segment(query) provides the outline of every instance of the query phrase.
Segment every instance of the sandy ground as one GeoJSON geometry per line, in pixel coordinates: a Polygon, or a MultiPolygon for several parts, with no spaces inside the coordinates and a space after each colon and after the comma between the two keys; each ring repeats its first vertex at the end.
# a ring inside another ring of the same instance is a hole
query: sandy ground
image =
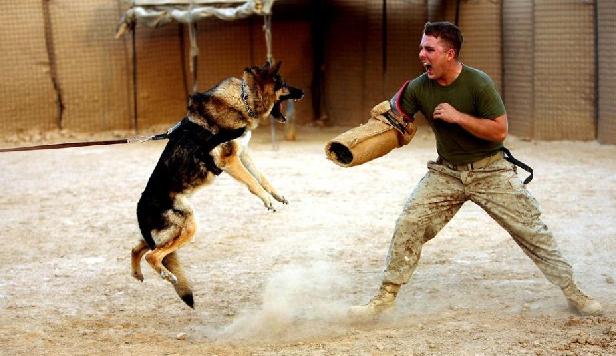
{"type": "MultiPolygon", "coordinates": [[[[517,157],[535,167],[535,180],[528,186],[542,205],[543,218],[554,233],[564,255],[574,267],[580,286],[604,304],[604,317],[579,317],[570,311],[559,290],[549,283],[502,229],[476,206],[468,202],[453,220],[424,248],[422,260],[411,282],[403,287],[395,311],[374,322],[356,323],[345,317],[349,305],[366,302],[378,287],[394,223],[407,195],[425,172],[426,161],[435,157],[434,139],[425,126],[411,144],[363,166],[343,169],[324,159],[323,143],[347,128],[302,128],[295,142],[281,142],[278,150],[272,150],[268,128],[258,130],[251,144],[255,161],[290,202],[288,206],[277,205],[278,212],[270,212],[242,186],[224,174],[192,198],[200,226],[195,241],[181,250],[180,255],[195,290],[196,310],[184,306],[171,287],[144,264],[145,281],[141,284],[130,276],[129,251],[139,238],[135,214],[135,204],[163,147],[162,142],[0,154],[0,354],[91,355],[95,354],[202,355],[254,354],[259,355],[427,355],[438,354],[489,355],[616,354],[616,147],[589,142],[531,142],[510,138],[507,143],[517,157]]],[[[8,139],[4,146],[24,140],[8,139]]],[[[43,135],[32,140],[50,139],[43,135]]]]}

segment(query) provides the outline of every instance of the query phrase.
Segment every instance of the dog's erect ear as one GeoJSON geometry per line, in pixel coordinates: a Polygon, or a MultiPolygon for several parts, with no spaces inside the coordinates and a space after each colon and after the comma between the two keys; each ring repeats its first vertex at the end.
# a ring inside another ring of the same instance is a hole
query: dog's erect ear
{"type": "Polygon", "coordinates": [[[254,74],[252,75],[256,74],[258,68],[257,68],[253,66],[249,67],[246,67],[243,71],[249,74],[254,74]]]}
{"type": "Polygon", "coordinates": [[[278,73],[279,70],[281,65],[281,61],[277,61],[272,67],[272,64],[268,61],[266,61],[263,66],[259,68],[262,72],[268,74],[266,75],[272,76],[278,73]]]}
{"type": "Polygon", "coordinates": [[[274,75],[278,73],[280,69],[282,63],[281,61],[277,61],[271,68],[269,71],[271,75],[274,75]]]}
{"type": "Polygon", "coordinates": [[[264,72],[269,72],[271,68],[271,63],[268,61],[267,61],[259,68],[264,72]]]}

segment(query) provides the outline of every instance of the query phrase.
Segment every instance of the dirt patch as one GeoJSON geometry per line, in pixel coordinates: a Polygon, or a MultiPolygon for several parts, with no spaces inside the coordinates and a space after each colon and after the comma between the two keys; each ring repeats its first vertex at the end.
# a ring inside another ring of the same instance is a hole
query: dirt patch
{"type": "MultiPolygon", "coordinates": [[[[272,150],[267,127],[256,133],[251,144],[256,163],[291,203],[272,214],[242,186],[225,174],[191,198],[200,222],[196,240],[179,252],[195,291],[196,310],[188,309],[169,286],[144,264],[145,282],[139,283],[130,276],[129,252],[139,237],[135,214],[135,205],[163,146],[163,142],[0,154],[0,229],[5,248],[0,251],[0,348],[2,354],[159,354],[295,354],[616,354],[616,258],[616,159],[616,147],[589,142],[530,142],[509,138],[507,145],[517,157],[535,167],[535,180],[528,186],[543,207],[543,219],[553,231],[564,255],[573,266],[580,286],[603,303],[606,315],[584,319],[571,313],[559,290],[548,282],[510,237],[478,207],[468,202],[436,238],[425,246],[419,267],[410,283],[402,288],[396,310],[375,322],[356,324],[346,319],[347,306],[368,301],[381,280],[384,259],[396,219],[408,194],[426,170],[426,162],[435,157],[434,138],[424,126],[410,145],[362,166],[341,169],[325,159],[324,143],[347,128],[301,128],[296,142],[280,142],[279,150],[272,150]]],[[[65,133],[31,138],[27,143],[85,138],[65,133]]],[[[25,142],[18,139],[4,141],[5,146],[25,142]]]]}

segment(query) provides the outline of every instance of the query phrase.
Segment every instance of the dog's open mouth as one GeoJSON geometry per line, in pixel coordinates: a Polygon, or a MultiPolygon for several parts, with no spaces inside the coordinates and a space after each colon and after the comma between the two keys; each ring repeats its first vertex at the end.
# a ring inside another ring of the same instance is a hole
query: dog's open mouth
{"type": "Polygon", "coordinates": [[[281,102],[280,100],[275,102],[274,106],[271,112],[271,115],[279,122],[283,123],[287,121],[286,117],[285,116],[282,112],[281,108],[282,100],[281,102]]]}
{"type": "Polygon", "coordinates": [[[272,109],[271,114],[277,121],[283,123],[287,121],[287,119],[282,111],[281,106],[284,101],[289,100],[300,100],[305,96],[302,90],[292,87],[288,87],[289,93],[280,97],[275,103],[272,109]]]}

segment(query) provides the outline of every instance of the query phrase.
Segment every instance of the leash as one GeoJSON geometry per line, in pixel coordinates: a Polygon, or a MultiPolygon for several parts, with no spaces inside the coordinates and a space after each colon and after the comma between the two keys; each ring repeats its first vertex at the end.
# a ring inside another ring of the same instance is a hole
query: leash
{"type": "Polygon", "coordinates": [[[74,147],[79,147],[99,145],[110,145],[124,143],[128,143],[128,139],[120,139],[116,140],[95,141],[79,142],[75,142],[55,144],[51,144],[31,146],[24,147],[6,148],[0,149],[0,153],[8,152],[25,151],[41,150],[58,149],[74,147]]]}
{"type": "Polygon", "coordinates": [[[81,147],[103,145],[108,145],[145,142],[152,140],[158,140],[167,139],[169,132],[149,136],[139,136],[123,139],[112,140],[92,141],[74,142],[70,142],[55,144],[48,144],[31,146],[8,148],[0,148],[0,153],[24,151],[45,150],[60,149],[77,147],[81,147]]]}
{"type": "Polygon", "coordinates": [[[24,147],[6,148],[0,149],[0,153],[9,152],[25,151],[42,150],[59,149],[77,147],[82,147],[100,145],[108,145],[132,143],[141,143],[152,140],[161,140],[168,139],[170,134],[174,131],[181,125],[183,121],[180,121],[165,132],[153,135],[145,136],[136,136],[124,139],[111,140],[95,141],[73,142],[54,144],[50,144],[31,146],[24,147]]]}
{"type": "Polygon", "coordinates": [[[516,159],[507,148],[503,147],[501,147],[500,152],[501,150],[504,154],[504,159],[517,166],[518,166],[523,169],[530,173],[530,174],[523,182],[524,185],[528,184],[533,178],[533,170],[531,167],[524,163],[516,159]]]}

